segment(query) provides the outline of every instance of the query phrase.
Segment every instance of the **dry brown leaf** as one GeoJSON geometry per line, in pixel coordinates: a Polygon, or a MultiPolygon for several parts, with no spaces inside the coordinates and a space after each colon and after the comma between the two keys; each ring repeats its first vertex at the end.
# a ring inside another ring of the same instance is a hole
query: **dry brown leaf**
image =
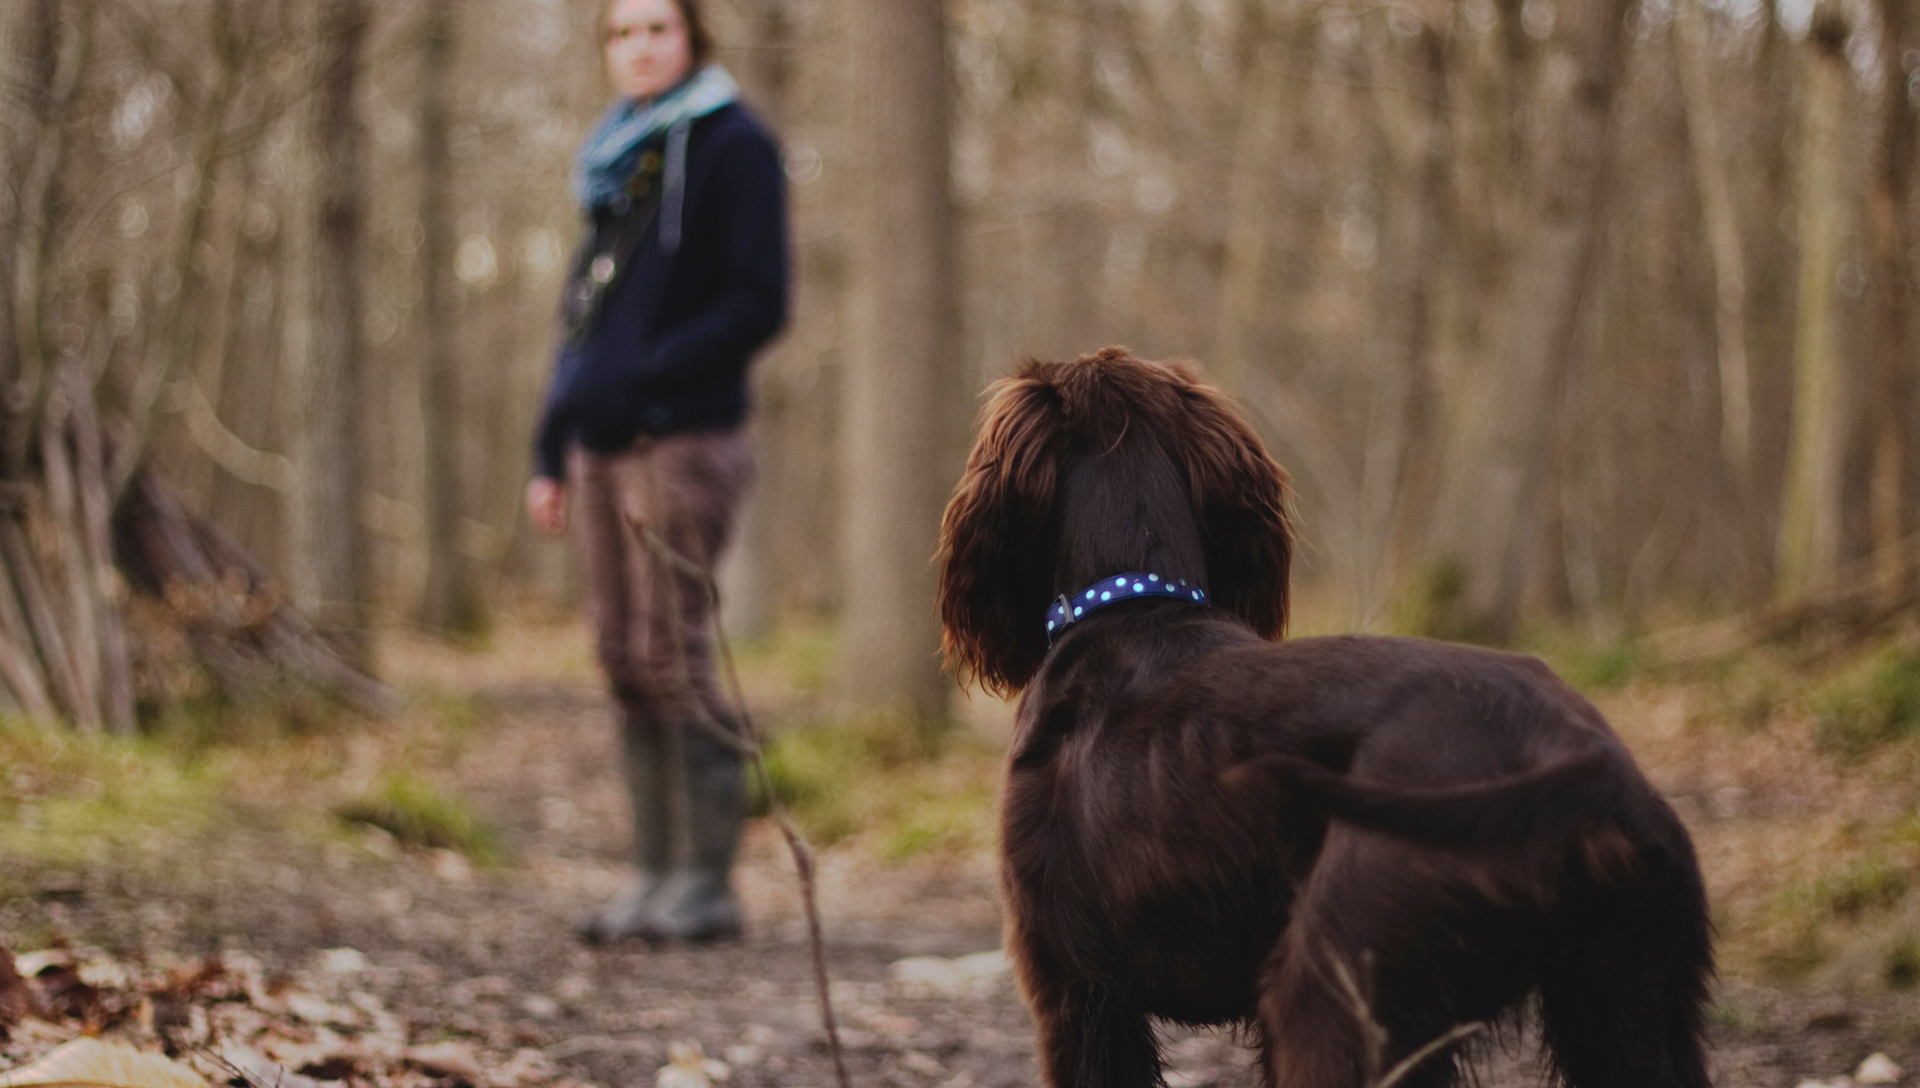
{"type": "Polygon", "coordinates": [[[670,1061],[656,1073],[655,1088],[711,1088],[715,1082],[729,1079],[732,1069],[725,1063],[707,1058],[699,1040],[684,1042],[673,1042],[668,1045],[670,1061]]]}
{"type": "Polygon", "coordinates": [[[491,1078],[496,1088],[526,1088],[551,1081],[556,1072],[554,1062],[541,1051],[527,1048],[519,1050],[506,1062],[495,1069],[491,1078]]]}
{"type": "Polygon", "coordinates": [[[0,1088],[208,1088],[206,1081],[188,1068],[161,1055],[144,1053],[123,1045],[88,1038],[65,1044],[33,1063],[0,1075],[0,1088]]]}
{"type": "Polygon", "coordinates": [[[11,1026],[33,1010],[33,994],[16,968],[13,955],[5,946],[0,946],[0,1028],[11,1026]]]}
{"type": "Polygon", "coordinates": [[[231,996],[238,991],[238,984],[229,974],[219,957],[211,957],[178,966],[171,969],[155,994],[182,1000],[211,996],[231,996]]]}
{"type": "Polygon", "coordinates": [[[440,1043],[412,1047],[407,1050],[405,1056],[408,1062],[430,1073],[452,1077],[472,1085],[483,1085],[487,1083],[484,1072],[471,1046],[465,1043],[449,1041],[440,1043]]]}
{"type": "Polygon", "coordinates": [[[256,1088],[322,1088],[323,1081],[292,1071],[251,1049],[239,1046],[228,1046],[221,1051],[221,1058],[256,1088]]]}

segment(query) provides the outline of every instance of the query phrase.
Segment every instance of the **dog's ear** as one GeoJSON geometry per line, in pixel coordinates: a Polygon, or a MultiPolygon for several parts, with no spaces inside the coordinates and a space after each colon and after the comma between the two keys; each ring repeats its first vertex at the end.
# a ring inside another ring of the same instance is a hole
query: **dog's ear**
{"type": "Polygon", "coordinates": [[[1054,504],[1065,443],[1058,395],[1050,384],[1030,376],[1015,376],[993,385],[966,468],[945,511],[940,535],[938,604],[943,624],[943,650],[958,679],[974,678],[990,691],[1004,695],[1020,690],[1032,677],[1048,650],[1044,622],[1052,581],[1052,565],[1058,533],[1054,504]]]}
{"type": "Polygon", "coordinates": [[[1174,365],[1187,419],[1165,438],[1187,468],[1195,515],[1202,530],[1211,603],[1236,613],[1264,638],[1277,639],[1284,634],[1288,612],[1289,574],[1293,535],[1287,507],[1290,481],[1284,469],[1273,460],[1241,413],[1218,388],[1203,381],[1189,364],[1174,365]]]}

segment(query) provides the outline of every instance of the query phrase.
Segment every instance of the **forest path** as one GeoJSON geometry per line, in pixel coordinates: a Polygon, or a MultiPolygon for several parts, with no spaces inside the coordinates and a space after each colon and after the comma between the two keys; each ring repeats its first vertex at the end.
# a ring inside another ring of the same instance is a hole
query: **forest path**
{"type": "MultiPolygon", "coordinates": [[[[474,714],[452,747],[421,758],[436,783],[502,830],[513,863],[479,870],[451,852],[397,851],[377,833],[342,836],[271,812],[201,837],[187,849],[131,867],[89,869],[35,899],[0,904],[0,929],[45,923],[122,954],[202,955],[223,949],[256,957],[271,971],[314,974],[328,949],[358,949],[365,961],[340,988],[368,992],[405,1021],[413,1045],[456,1039],[491,1057],[537,1050],[548,1078],[604,1085],[651,1085],[675,1043],[698,1042],[707,1056],[726,1061],[734,1088],[826,1088],[834,1082],[816,1007],[804,918],[790,859],[767,821],[750,824],[737,877],[749,923],[743,941],[702,946],[584,948],[572,935],[572,919],[617,891],[625,879],[625,810],[606,698],[586,680],[558,683],[507,676],[475,684],[474,714]]],[[[870,849],[836,848],[820,855],[820,888],[837,1009],[856,1086],[995,1088],[1035,1083],[1031,1023],[1005,973],[949,987],[902,983],[890,969],[906,956],[956,957],[998,948],[998,918],[991,858],[963,853],[881,862],[870,849]]],[[[1845,999],[1807,992],[1733,984],[1713,1023],[1718,1084],[1792,1088],[1804,1077],[1835,1078],[1878,1049],[1920,1073],[1920,1013],[1913,998],[1845,999]]],[[[1253,1085],[1252,1053],[1225,1034],[1173,1030],[1165,1046],[1172,1088],[1253,1085]]],[[[1530,1041],[1494,1046],[1481,1083],[1490,1088],[1540,1084],[1530,1041]]]]}

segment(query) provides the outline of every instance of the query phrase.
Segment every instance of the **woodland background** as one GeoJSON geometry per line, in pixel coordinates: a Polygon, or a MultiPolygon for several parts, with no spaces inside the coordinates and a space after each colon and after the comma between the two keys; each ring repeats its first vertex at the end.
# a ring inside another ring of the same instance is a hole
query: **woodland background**
{"type": "MultiPolygon", "coordinates": [[[[1912,612],[1920,500],[1919,206],[1920,2],[1909,0],[981,0],[708,0],[719,55],[782,137],[795,212],[796,304],[789,331],[756,368],[760,484],[725,574],[729,628],[750,637],[797,617],[823,617],[838,629],[844,698],[939,713],[952,683],[939,675],[927,558],[983,386],[1022,356],[1063,357],[1120,342],[1149,357],[1190,356],[1240,396],[1297,485],[1306,629],[1393,629],[1506,643],[1545,624],[1608,641],[1694,623],[1660,645],[1684,658],[1810,624],[1869,630],[1912,612]]],[[[0,305],[0,707],[128,732],[142,713],[210,686],[228,694],[293,677],[377,707],[384,695],[362,675],[374,630],[396,621],[472,638],[503,612],[571,599],[570,549],[533,538],[518,507],[576,223],[563,181],[574,145],[605,102],[594,0],[19,0],[0,7],[5,69],[0,305]]]]}
{"type": "MultiPolygon", "coordinates": [[[[721,578],[748,704],[767,730],[771,791],[819,851],[822,908],[860,1083],[986,1088],[1032,1084],[1031,1024],[1006,980],[934,999],[894,985],[896,960],[977,953],[998,941],[994,807],[1011,713],[939,673],[929,554],[985,385],[1025,355],[1060,358],[1122,342],[1146,357],[1191,357],[1239,397],[1297,487],[1296,634],[1387,630],[1502,643],[1540,653],[1599,706],[1694,835],[1713,907],[1722,982],[1711,1017],[1719,1084],[1840,1084],[1876,1052],[1920,1070],[1920,316],[1920,0],[705,0],[724,62],[784,141],[798,277],[791,327],[755,368],[760,482],[721,578]]],[[[724,949],[575,948],[569,920],[626,885],[624,794],[568,543],[536,538],[519,510],[576,222],[564,181],[575,144],[605,103],[594,0],[0,0],[0,938],[39,991],[94,970],[115,1012],[0,1005],[0,1066],[101,1029],[151,1051],[220,1041],[168,1035],[143,1000],[239,1007],[232,986],[282,971],[336,1000],[265,1052],[286,1074],[386,1085],[454,1084],[410,1049],[454,1047],[496,1088],[638,1083],[692,1039],[732,1064],[736,1088],[827,1082],[805,919],[776,827],[751,820],[739,870],[748,940],[724,949]]],[[[1255,1083],[1251,1056],[1226,1035],[1167,1040],[1171,1068],[1192,1088],[1255,1083]]],[[[1512,1060],[1483,1077],[1494,1088],[1538,1079],[1512,1060]]]]}

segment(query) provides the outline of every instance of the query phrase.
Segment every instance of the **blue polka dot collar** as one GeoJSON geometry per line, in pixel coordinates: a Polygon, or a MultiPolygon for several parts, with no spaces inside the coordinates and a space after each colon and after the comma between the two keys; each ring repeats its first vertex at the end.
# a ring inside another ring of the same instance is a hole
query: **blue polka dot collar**
{"type": "Polygon", "coordinates": [[[1198,603],[1205,603],[1205,592],[1183,580],[1164,580],[1156,573],[1128,573],[1102,579],[1090,587],[1071,595],[1063,594],[1052,603],[1047,614],[1047,627],[1049,646],[1062,630],[1091,612],[1121,600],[1146,596],[1176,597],[1198,603]]]}

